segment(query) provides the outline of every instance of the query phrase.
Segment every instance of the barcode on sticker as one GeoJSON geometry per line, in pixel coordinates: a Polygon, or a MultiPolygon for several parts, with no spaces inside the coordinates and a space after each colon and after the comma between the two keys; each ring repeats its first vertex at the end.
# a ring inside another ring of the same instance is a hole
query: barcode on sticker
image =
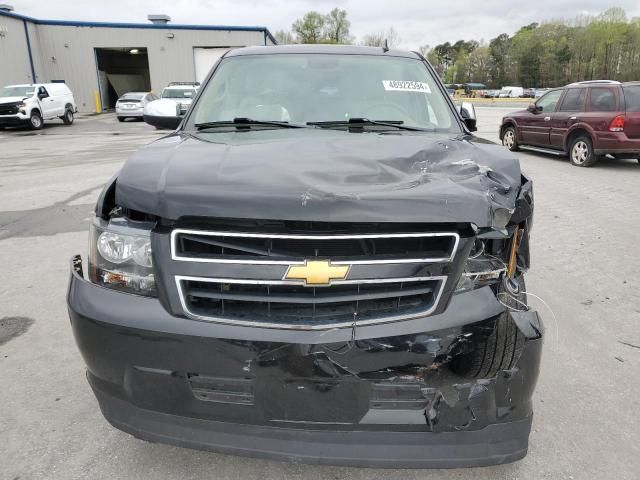
{"type": "Polygon", "coordinates": [[[383,85],[385,90],[390,91],[405,91],[427,93],[431,93],[428,83],[416,81],[392,80],[382,80],[383,85]]]}

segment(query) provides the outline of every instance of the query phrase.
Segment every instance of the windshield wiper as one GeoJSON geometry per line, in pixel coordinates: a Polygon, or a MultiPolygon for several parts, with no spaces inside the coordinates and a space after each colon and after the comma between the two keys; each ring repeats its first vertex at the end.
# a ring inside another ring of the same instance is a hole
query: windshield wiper
{"type": "Polygon", "coordinates": [[[403,125],[404,121],[397,121],[393,120],[385,121],[378,121],[360,117],[356,117],[343,121],[341,120],[329,121],[307,122],[308,125],[323,127],[344,126],[350,127],[357,126],[357,127],[367,125],[383,126],[412,131],[427,131],[425,129],[403,125]]]}
{"type": "Polygon", "coordinates": [[[266,121],[241,117],[237,117],[230,121],[218,121],[198,123],[194,125],[198,130],[223,127],[234,127],[237,129],[250,129],[252,125],[273,126],[281,128],[309,128],[309,126],[301,124],[285,122],[285,121],[266,121]]]}

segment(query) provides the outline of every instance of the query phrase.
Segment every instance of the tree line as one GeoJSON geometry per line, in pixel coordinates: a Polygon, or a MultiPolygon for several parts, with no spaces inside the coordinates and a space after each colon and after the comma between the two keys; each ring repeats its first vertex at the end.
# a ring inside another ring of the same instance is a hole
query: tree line
{"type": "Polygon", "coordinates": [[[627,19],[625,11],[620,8],[611,8],[598,15],[577,17],[574,21],[557,21],[531,24],[522,27],[512,37],[505,33],[499,35],[488,42],[466,41],[461,40],[452,44],[448,42],[431,48],[421,47],[427,57],[446,83],[460,83],[477,82],[496,88],[507,85],[530,87],[555,87],[578,81],[598,79],[606,79],[623,81],[640,80],[640,18],[627,19]]]}
{"type": "MultiPolygon", "coordinates": [[[[636,17],[629,20],[624,9],[615,7],[593,16],[580,16],[571,21],[554,21],[530,24],[522,27],[512,36],[502,33],[488,42],[472,40],[459,40],[453,43],[448,42],[432,47],[425,45],[418,49],[430,62],[446,83],[483,83],[492,89],[507,85],[530,87],[554,87],[577,81],[597,79],[607,79],[623,81],[640,80],[640,18],[636,17]]],[[[279,44],[308,43],[356,44],[372,46],[383,46],[386,42],[390,47],[397,46],[400,41],[398,33],[392,26],[389,30],[367,33],[359,42],[350,33],[351,24],[345,10],[335,8],[325,15],[313,10],[294,22],[290,31],[282,30],[275,33],[279,44]]]]}

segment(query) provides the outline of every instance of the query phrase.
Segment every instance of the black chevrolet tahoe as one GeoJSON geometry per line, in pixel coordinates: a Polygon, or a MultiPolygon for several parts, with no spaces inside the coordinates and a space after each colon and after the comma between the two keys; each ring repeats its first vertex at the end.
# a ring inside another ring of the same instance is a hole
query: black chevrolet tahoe
{"type": "Polygon", "coordinates": [[[529,267],[529,245],[533,208],[532,184],[511,151],[474,136],[475,113],[472,107],[456,108],[430,64],[419,54],[381,48],[322,46],[281,46],[232,49],[214,66],[186,115],[149,106],[148,122],[173,126],[175,131],[136,152],[106,186],[96,206],[86,268],[80,256],[73,257],[67,303],[74,335],[87,367],[87,377],[105,417],[113,426],[141,439],[206,450],[303,462],[378,467],[449,467],[489,465],[515,461],[526,455],[532,418],[532,396],[537,379],[542,348],[543,326],[537,313],[528,307],[524,275],[529,267]]]}

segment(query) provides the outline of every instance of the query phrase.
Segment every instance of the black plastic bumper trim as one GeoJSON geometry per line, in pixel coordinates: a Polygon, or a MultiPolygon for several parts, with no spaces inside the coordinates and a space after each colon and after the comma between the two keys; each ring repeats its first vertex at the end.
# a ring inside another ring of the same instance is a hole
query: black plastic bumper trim
{"type": "Polygon", "coordinates": [[[452,468],[486,466],[513,462],[526,456],[532,417],[509,423],[492,424],[481,430],[434,433],[430,432],[366,431],[336,431],[296,429],[226,423],[165,414],[139,408],[127,402],[104,393],[92,385],[104,416],[115,427],[143,440],[165,443],[182,447],[263,458],[303,463],[382,468],[452,468]]]}

